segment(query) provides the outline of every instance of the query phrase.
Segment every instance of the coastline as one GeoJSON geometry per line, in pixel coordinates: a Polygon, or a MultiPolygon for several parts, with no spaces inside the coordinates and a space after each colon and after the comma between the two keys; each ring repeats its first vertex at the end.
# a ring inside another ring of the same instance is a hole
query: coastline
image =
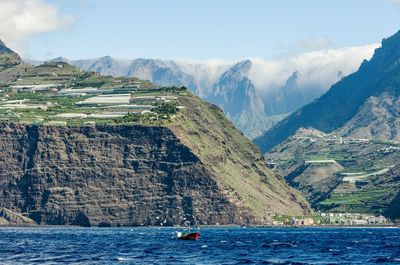
{"type": "MultiPolygon", "coordinates": [[[[231,229],[235,228],[248,229],[352,229],[350,228],[359,229],[381,229],[385,228],[390,229],[400,229],[400,225],[385,225],[363,226],[323,226],[319,225],[311,226],[279,226],[257,225],[242,226],[238,225],[206,225],[198,227],[199,229],[206,228],[212,228],[231,229]]],[[[182,229],[186,227],[180,226],[122,226],[108,227],[94,226],[88,227],[72,225],[42,225],[20,226],[16,225],[14,226],[10,226],[0,226],[0,229],[25,228],[68,228],[91,229],[95,228],[98,229],[122,229],[120,228],[137,229],[141,228],[148,229],[169,229],[173,228],[178,229],[182,229]]],[[[192,228],[197,230],[197,227],[192,228]]]]}

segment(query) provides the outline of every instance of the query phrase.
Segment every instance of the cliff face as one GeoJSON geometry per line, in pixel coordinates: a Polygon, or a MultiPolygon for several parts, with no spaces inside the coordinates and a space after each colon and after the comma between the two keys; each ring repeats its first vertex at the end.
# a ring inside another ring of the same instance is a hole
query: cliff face
{"type": "MultiPolygon", "coordinates": [[[[182,127],[143,126],[123,125],[116,126],[100,125],[94,127],[84,126],[39,126],[8,123],[0,126],[0,149],[2,153],[0,163],[0,206],[34,220],[37,224],[90,226],[165,225],[183,224],[188,221],[192,224],[245,224],[267,222],[271,213],[292,214],[302,214],[310,212],[307,203],[281,180],[265,169],[260,154],[246,141],[234,148],[238,143],[236,137],[243,136],[225,134],[227,142],[217,147],[212,141],[218,141],[217,134],[207,133],[201,138],[216,148],[204,146],[199,149],[195,142],[188,141],[188,132],[183,133],[182,127]],[[236,150],[240,146],[244,157],[237,157],[236,150]]],[[[218,113],[222,118],[222,113],[218,109],[218,113]]]]}
{"type": "Polygon", "coordinates": [[[207,224],[217,224],[248,223],[253,221],[254,217],[248,210],[229,201],[223,193],[210,172],[202,163],[169,129],[164,127],[132,126],[60,127],[29,126],[18,124],[7,124],[0,127],[0,147],[2,154],[0,162],[0,206],[25,215],[40,224],[62,225],[66,224],[87,226],[94,225],[163,225],[182,224],[187,220],[192,223],[207,224]]]}
{"type": "Polygon", "coordinates": [[[394,95],[391,93],[383,93],[375,97],[370,97],[360,108],[356,115],[337,131],[337,133],[343,136],[351,138],[365,138],[370,139],[391,140],[400,141],[400,99],[398,95],[394,95]]]}

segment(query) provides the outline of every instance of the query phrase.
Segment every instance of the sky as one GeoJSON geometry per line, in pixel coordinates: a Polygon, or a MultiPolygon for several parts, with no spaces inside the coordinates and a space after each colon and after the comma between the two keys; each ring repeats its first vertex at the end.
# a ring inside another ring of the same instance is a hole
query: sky
{"type": "Polygon", "coordinates": [[[124,59],[143,58],[194,60],[203,60],[216,59],[232,61],[248,58],[274,58],[321,50],[360,46],[379,43],[383,38],[392,35],[400,29],[400,0],[203,0],[41,0],[0,0],[0,38],[25,58],[42,60],[61,56],[71,59],[96,58],[106,55],[124,59]]]}

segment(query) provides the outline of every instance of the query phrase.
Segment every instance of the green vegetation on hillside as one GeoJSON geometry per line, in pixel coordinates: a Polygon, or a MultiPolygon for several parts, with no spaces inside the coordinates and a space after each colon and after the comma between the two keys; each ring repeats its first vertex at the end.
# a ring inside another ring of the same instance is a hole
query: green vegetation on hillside
{"type": "Polygon", "coordinates": [[[226,119],[223,113],[218,107],[205,103],[196,96],[191,97],[180,97],[179,101],[185,108],[178,114],[171,127],[181,140],[198,156],[206,163],[219,181],[221,187],[231,201],[239,206],[249,208],[260,219],[269,219],[275,214],[269,209],[279,209],[279,212],[294,215],[309,214],[308,205],[298,193],[284,185],[281,179],[266,169],[264,159],[260,155],[256,147],[249,142],[233,125],[230,121],[226,119]]]}
{"type": "Polygon", "coordinates": [[[92,72],[84,72],[65,63],[50,62],[36,67],[21,64],[13,68],[15,71],[8,70],[0,71],[0,80],[4,80],[0,86],[0,121],[29,123],[36,124],[53,124],[53,125],[94,123],[99,124],[128,124],[164,125],[171,123],[172,118],[181,109],[176,97],[184,95],[190,95],[186,87],[156,87],[148,82],[133,78],[115,78],[108,76],[101,76],[92,72]]]}
{"type": "Polygon", "coordinates": [[[400,158],[400,147],[398,142],[349,139],[343,138],[333,135],[324,134],[315,130],[306,130],[302,129],[289,139],[265,155],[268,160],[272,160],[278,164],[277,171],[293,186],[299,189],[308,200],[314,209],[322,211],[381,214],[391,217],[389,208],[394,207],[400,188],[400,172],[397,165],[400,158]]]}

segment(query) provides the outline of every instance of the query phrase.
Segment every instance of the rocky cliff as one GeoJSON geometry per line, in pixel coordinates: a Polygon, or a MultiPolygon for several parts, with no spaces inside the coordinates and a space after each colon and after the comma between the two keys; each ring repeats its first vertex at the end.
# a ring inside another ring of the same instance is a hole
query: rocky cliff
{"type": "MultiPolygon", "coordinates": [[[[139,126],[53,127],[13,124],[5,124],[0,127],[0,148],[2,152],[0,163],[1,178],[0,183],[0,207],[4,207],[32,219],[39,224],[92,226],[161,225],[183,224],[187,221],[193,224],[236,224],[257,222],[258,214],[238,200],[234,201],[233,196],[229,197],[207,165],[186,146],[177,137],[169,128],[153,126],[139,126]]],[[[283,212],[302,212],[300,206],[283,212]]],[[[265,210],[271,212],[283,210],[270,208],[265,210]]],[[[304,204],[305,212],[308,205],[304,204]]]]}
{"type": "Polygon", "coordinates": [[[243,209],[239,209],[224,197],[215,180],[210,178],[210,174],[197,157],[175,137],[169,129],[160,127],[124,126],[113,127],[109,126],[87,127],[41,127],[9,124],[1,128],[0,132],[2,155],[0,166],[2,173],[0,202],[2,207],[23,213],[40,224],[62,225],[67,224],[88,226],[93,225],[164,225],[181,224],[186,220],[203,224],[251,222],[252,218],[251,214],[243,209]]]}

